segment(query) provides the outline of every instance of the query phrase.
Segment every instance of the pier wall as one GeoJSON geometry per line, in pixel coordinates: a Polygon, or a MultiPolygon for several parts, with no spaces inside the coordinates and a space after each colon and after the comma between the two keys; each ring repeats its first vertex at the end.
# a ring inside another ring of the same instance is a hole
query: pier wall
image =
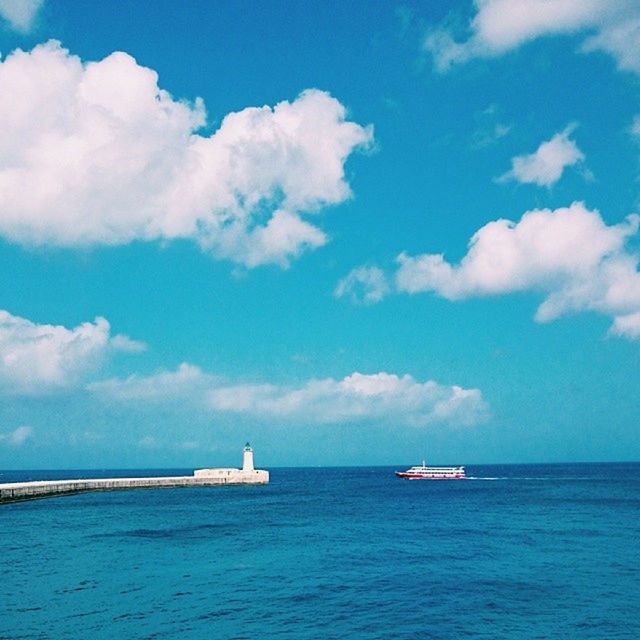
{"type": "Polygon", "coordinates": [[[266,484],[269,480],[268,472],[245,474],[239,471],[233,474],[207,475],[202,474],[190,476],[131,478],[90,479],[42,481],[0,484],[0,503],[11,502],[94,491],[107,491],[149,488],[198,487],[211,486],[253,484],[266,484]]]}

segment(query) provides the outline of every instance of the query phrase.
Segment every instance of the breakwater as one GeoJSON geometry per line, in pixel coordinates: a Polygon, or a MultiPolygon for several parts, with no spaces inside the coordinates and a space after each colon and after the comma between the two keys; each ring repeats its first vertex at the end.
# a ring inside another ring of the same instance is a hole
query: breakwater
{"type": "Polygon", "coordinates": [[[0,503],[14,502],[40,498],[60,496],[83,492],[125,490],[148,488],[202,487],[226,485],[267,484],[269,480],[269,471],[255,469],[253,462],[253,451],[248,442],[243,450],[243,468],[211,468],[195,470],[193,476],[171,476],[147,477],[53,480],[19,482],[0,484],[0,503]]]}
{"type": "Polygon", "coordinates": [[[239,473],[205,477],[195,476],[91,479],[39,481],[0,484],[0,504],[4,503],[87,492],[158,488],[197,487],[250,484],[266,484],[269,479],[261,475],[247,476],[239,473]]]}

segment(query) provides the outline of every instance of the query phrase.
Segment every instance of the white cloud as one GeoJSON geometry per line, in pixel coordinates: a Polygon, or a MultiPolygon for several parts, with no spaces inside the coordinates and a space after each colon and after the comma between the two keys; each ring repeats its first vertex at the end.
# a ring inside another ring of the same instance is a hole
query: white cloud
{"type": "Polygon", "coordinates": [[[614,322],[610,329],[610,334],[634,340],[640,339],[640,311],[637,312],[619,316],[614,319],[614,322]]]}
{"type": "Polygon", "coordinates": [[[474,425],[488,416],[488,407],[479,390],[439,384],[433,381],[420,382],[408,375],[400,376],[383,372],[371,375],[355,373],[342,379],[312,379],[298,385],[283,385],[248,383],[230,383],[184,363],[174,372],[164,372],[146,377],[133,377],[123,380],[114,379],[90,385],[89,389],[105,400],[114,400],[118,402],[157,402],[178,401],[184,406],[206,407],[212,414],[238,414],[261,420],[265,419],[306,424],[331,424],[360,421],[378,421],[403,425],[424,426],[434,423],[444,423],[454,425],[474,425]]]}
{"type": "Polygon", "coordinates": [[[13,30],[22,33],[28,33],[32,28],[37,14],[43,4],[43,0],[0,0],[0,17],[7,21],[13,30]]]}
{"type": "Polygon", "coordinates": [[[77,381],[86,373],[96,368],[111,350],[122,350],[123,343],[131,351],[131,345],[142,345],[122,336],[110,337],[110,324],[103,318],[96,318],[94,322],[86,322],[70,330],[61,326],[34,323],[28,320],[0,310],[0,387],[4,392],[34,394],[71,385],[77,381]]]}
{"type": "Polygon", "coordinates": [[[354,269],[345,277],[341,279],[335,289],[334,294],[338,298],[348,296],[354,303],[371,304],[378,302],[384,298],[389,291],[389,286],[385,274],[380,268],[376,267],[361,266],[354,269]]]}
{"type": "Polygon", "coordinates": [[[585,157],[578,147],[575,141],[569,138],[576,125],[570,125],[562,131],[556,134],[549,140],[542,143],[533,154],[519,156],[512,158],[512,169],[497,179],[498,183],[510,180],[515,180],[522,183],[531,183],[541,186],[549,187],[556,183],[561,177],[565,168],[575,165],[584,161],[585,157]]]}
{"type": "Polygon", "coordinates": [[[25,442],[33,437],[33,428],[27,425],[23,425],[18,427],[13,431],[7,434],[0,434],[0,442],[7,442],[12,445],[17,447],[22,446],[25,442]]]}
{"type": "Polygon", "coordinates": [[[204,373],[199,367],[183,362],[175,371],[163,371],[147,376],[134,374],[123,380],[117,378],[90,383],[87,387],[89,391],[102,398],[125,402],[130,401],[156,402],[161,401],[173,402],[177,399],[194,398],[201,396],[216,382],[217,378],[204,373]]]}
{"type": "Polygon", "coordinates": [[[424,39],[424,48],[433,55],[435,69],[440,72],[446,72],[452,67],[478,57],[496,57],[504,54],[540,37],[563,35],[582,35],[581,49],[585,52],[602,51],[612,56],[620,69],[640,73],[640,4],[633,0],[474,0],[475,13],[468,27],[469,35],[466,40],[457,41],[450,29],[443,27],[431,28],[424,39]]]}
{"type": "Polygon", "coordinates": [[[0,64],[0,178],[0,234],[11,241],[26,245],[80,246],[125,244],[134,240],[192,239],[213,255],[252,267],[270,262],[284,266],[306,249],[320,246],[327,241],[324,231],[301,217],[352,197],[344,172],[345,161],[353,151],[372,143],[372,129],[346,120],[346,108],[326,92],[306,90],[296,100],[228,114],[210,137],[196,133],[206,122],[205,106],[200,98],[191,103],[176,100],[159,86],[157,72],[141,66],[128,54],[117,51],[100,61],[85,63],[53,41],[34,48],[31,52],[16,51],[0,64]]]}
{"type": "Polygon", "coordinates": [[[113,337],[110,342],[112,348],[118,351],[133,353],[143,353],[147,348],[146,343],[132,339],[125,335],[119,334],[113,337]]]}
{"type": "Polygon", "coordinates": [[[212,390],[209,395],[209,402],[215,410],[290,420],[306,423],[334,423],[364,420],[376,420],[393,421],[416,426],[422,426],[437,422],[459,425],[472,425],[486,417],[487,408],[479,390],[445,386],[430,381],[423,383],[417,382],[410,375],[399,376],[382,372],[371,375],[356,373],[339,380],[329,379],[311,380],[303,385],[295,387],[286,387],[264,384],[235,385],[212,390]]]}
{"type": "Polygon", "coordinates": [[[639,256],[628,248],[627,240],[638,233],[640,217],[632,214],[621,224],[608,226],[597,211],[587,209],[583,203],[574,203],[568,208],[537,210],[526,212],[517,223],[505,219],[490,222],[475,233],[470,242],[468,252],[457,265],[447,262],[442,255],[426,254],[412,257],[403,253],[397,258],[396,289],[408,293],[433,292],[451,300],[510,293],[520,291],[537,291],[545,297],[537,311],[536,320],[545,322],[572,312],[593,311],[614,317],[611,333],[632,338],[640,337],[640,275],[638,271],[639,256]]]}

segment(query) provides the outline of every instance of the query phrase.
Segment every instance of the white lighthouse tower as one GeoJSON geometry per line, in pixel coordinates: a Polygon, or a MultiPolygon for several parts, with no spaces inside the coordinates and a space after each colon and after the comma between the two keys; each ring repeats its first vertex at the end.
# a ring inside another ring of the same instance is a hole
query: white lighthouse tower
{"type": "Polygon", "coordinates": [[[243,454],[243,462],[242,471],[246,473],[253,473],[254,469],[253,451],[248,441],[244,447],[243,454]]]}

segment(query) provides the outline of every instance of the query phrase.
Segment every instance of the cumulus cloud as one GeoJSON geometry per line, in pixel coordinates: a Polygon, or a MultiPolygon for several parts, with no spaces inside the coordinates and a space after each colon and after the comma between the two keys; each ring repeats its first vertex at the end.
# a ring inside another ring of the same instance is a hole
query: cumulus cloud
{"type": "Polygon", "coordinates": [[[38,12],[43,4],[43,0],[0,0],[0,17],[7,21],[12,29],[17,32],[25,34],[32,30],[38,12]]]}
{"type": "Polygon", "coordinates": [[[125,335],[117,334],[111,338],[110,343],[111,346],[114,350],[131,353],[141,353],[146,351],[147,347],[146,343],[132,339],[125,335]]]}
{"type": "Polygon", "coordinates": [[[468,26],[468,33],[466,39],[457,40],[451,29],[444,27],[431,28],[426,34],[423,47],[433,55],[435,69],[440,72],[446,72],[454,66],[479,57],[489,58],[502,55],[540,37],[563,35],[582,35],[580,49],[585,52],[602,51],[614,57],[619,69],[640,73],[640,5],[633,0],[474,0],[475,12],[468,26]]]}
{"type": "Polygon", "coordinates": [[[0,434],[0,442],[4,442],[17,447],[22,446],[25,442],[33,437],[33,428],[27,425],[23,425],[18,427],[13,431],[7,434],[0,434]]]}
{"type": "Polygon", "coordinates": [[[86,386],[88,390],[100,397],[124,402],[131,401],[148,401],[152,402],[165,401],[173,402],[177,399],[193,399],[204,396],[205,392],[216,383],[217,378],[203,372],[199,367],[186,363],[181,363],[175,371],[163,371],[147,376],[143,376],[135,374],[123,379],[115,378],[91,383],[86,386]]]}
{"type": "Polygon", "coordinates": [[[0,309],[0,390],[12,393],[34,394],[72,385],[100,364],[110,351],[124,349],[129,351],[141,349],[143,345],[123,336],[111,337],[109,321],[99,317],[93,322],[86,322],[72,329],[57,325],[37,324],[0,309]]]}
{"type": "Polygon", "coordinates": [[[640,275],[638,271],[639,256],[628,247],[628,240],[637,235],[640,217],[632,214],[622,223],[608,226],[597,211],[587,209],[583,203],[574,203],[568,208],[536,210],[525,213],[518,223],[503,219],[491,222],[477,231],[471,239],[467,253],[458,264],[451,264],[440,254],[425,254],[412,257],[403,253],[397,258],[396,289],[405,293],[432,292],[450,300],[458,300],[476,296],[498,295],[521,291],[536,291],[545,297],[536,314],[536,320],[546,322],[572,312],[593,311],[614,317],[611,333],[632,338],[640,337],[640,275]]]}
{"type": "Polygon", "coordinates": [[[367,147],[373,140],[372,129],[347,120],[346,108],[326,92],[308,89],[291,102],[242,110],[225,116],[216,132],[208,136],[197,132],[206,124],[205,106],[199,97],[192,103],[176,100],[158,85],[157,72],[139,65],[127,53],[117,52],[97,62],[84,62],[52,40],[27,52],[16,50],[0,66],[0,235],[17,244],[74,247],[123,244],[135,241],[190,239],[212,255],[251,267],[272,262],[284,266],[306,249],[318,247],[328,241],[324,232],[307,218],[327,206],[342,203],[353,195],[345,177],[345,162],[354,150],[367,147]]]}
{"type": "Polygon", "coordinates": [[[208,401],[215,410],[269,416],[273,418],[313,423],[335,423],[362,420],[376,420],[395,421],[414,426],[423,426],[433,423],[444,423],[458,425],[473,425],[486,417],[487,407],[478,389],[463,389],[457,386],[444,386],[432,381],[420,383],[408,375],[400,376],[383,372],[371,375],[356,373],[339,380],[329,379],[309,381],[298,387],[280,387],[273,385],[237,385],[211,390],[208,401]]]}
{"type": "Polygon", "coordinates": [[[640,340],[640,311],[615,317],[612,325],[610,329],[610,334],[634,340],[640,340]]]}
{"type": "Polygon", "coordinates": [[[550,140],[543,142],[533,154],[517,156],[512,159],[512,169],[497,179],[498,183],[513,180],[523,183],[529,183],[549,187],[559,181],[566,167],[573,166],[584,161],[585,157],[574,140],[569,137],[575,128],[574,123],[553,136],[550,140]]]}
{"type": "Polygon", "coordinates": [[[352,302],[366,304],[372,304],[378,302],[384,298],[389,291],[389,285],[386,277],[383,271],[379,267],[362,266],[354,269],[346,276],[340,280],[334,291],[334,295],[338,298],[348,296],[352,302]]]}
{"type": "Polygon", "coordinates": [[[467,426],[483,421],[488,416],[488,406],[479,390],[439,384],[433,381],[420,382],[408,375],[400,376],[383,372],[369,375],[356,372],[342,379],[312,379],[298,385],[282,385],[251,383],[232,383],[203,372],[196,367],[184,363],[174,372],[164,372],[146,377],[132,377],[124,380],[114,379],[90,385],[90,390],[106,400],[122,402],[165,402],[170,398],[187,401],[214,414],[237,414],[256,418],[308,424],[332,424],[361,421],[382,421],[405,425],[424,426],[434,423],[467,426]]]}

